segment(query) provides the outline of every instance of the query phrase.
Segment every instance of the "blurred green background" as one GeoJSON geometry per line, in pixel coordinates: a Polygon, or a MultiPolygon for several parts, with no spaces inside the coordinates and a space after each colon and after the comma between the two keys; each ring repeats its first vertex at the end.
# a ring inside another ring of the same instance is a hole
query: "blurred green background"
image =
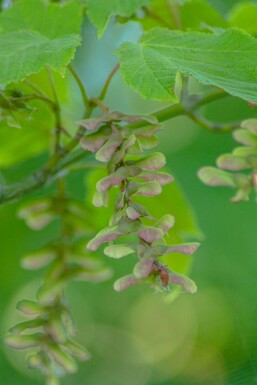
{"type": "MultiPolygon", "coordinates": [[[[176,118],[166,123],[166,128],[160,133],[160,150],[165,153],[169,167],[193,208],[200,228],[204,236],[201,247],[194,258],[190,275],[197,283],[198,293],[194,295],[181,294],[173,303],[168,298],[156,294],[146,287],[130,288],[126,292],[116,293],[112,287],[114,278],[129,272],[132,265],[126,261],[107,261],[115,270],[115,277],[101,284],[73,283],[68,292],[78,330],[78,340],[92,352],[92,360],[85,364],[81,364],[78,373],[63,380],[63,385],[250,385],[257,384],[257,284],[256,275],[257,267],[256,204],[253,196],[250,201],[236,205],[230,204],[231,190],[223,188],[214,189],[204,186],[195,175],[199,168],[206,165],[213,165],[218,155],[231,150],[235,146],[230,134],[217,134],[208,132],[194,124],[186,118],[176,118]]],[[[54,238],[57,230],[55,224],[38,233],[30,231],[16,215],[21,202],[1,207],[0,236],[2,267],[0,271],[1,337],[19,319],[15,307],[18,300],[24,298],[33,298],[40,279],[39,275],[25,271],[20,266],[20,259],[26,253],[41,246],[50,238],[54,238]]],[[[141,32],[139,26],[133,22],[126,25],[110,25],[100,43],[96,37],[96,30],[88,23],[84,23],[84,43],[77,53],[74,66],[86,84],[90,95],[97,95],[106,77],[117,61],[111,53],[124,40],[136,40],[141,32]]],[[[5,348],[1,342],[0,351],[0,385],[31,385],[42,384],[42,379],[25,368],[24,353],[17,353],[5,348]]],[[[144,101],[126,86],[118,74],[114,79],[106,103],[113,109],[131,113],[147,113],[161,108],[160,104],[144,101]]],[[[229,97],[204,108],[207,118],[223,121],[241,119],[256,115],[256,110],[250,108],[246,102],[229,97]]],[[[44,161],[46,155],[42,154],[8,169],[3,168],[0,177],[9,182],[17,180],[37,169],[44,161]]],[[[67,116],[82,117],[82,104],[77,89],[71,79],[67,77],[71,102],[67,102],[65,112],[67,116]]],[[[84,176],[80,173],[74,173],[69,178],[68,183],[71,193],[84,198],[84,176]]],[[[213,1],[209,1],[223,12],[228,11],[235,1],[213,1]]],[[[172,202],[173,196],[164,197],[172,202]]]]}

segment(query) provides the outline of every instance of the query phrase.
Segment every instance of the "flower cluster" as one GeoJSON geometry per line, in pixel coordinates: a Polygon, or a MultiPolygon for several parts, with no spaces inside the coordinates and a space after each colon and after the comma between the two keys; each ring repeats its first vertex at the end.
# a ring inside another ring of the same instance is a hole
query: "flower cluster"
{"type": "Polygon", "coordinates": [[[118,112],[106,113],[98,119],[88,119],[80,123],[89,131],[81,141],[81,146],[86,150],[96,153],[95,156],[98,161],[106,163],[108,175],[100,180],[96,184],[97,191],[93,199],[94,206],[107,206],[111,187],[117,187],[119,192],[116,199],[114,212],[109,222],[109,226],[101,230],[87,245],[87,249],[95,252],[103,243],[109,243],[104,250],[105,255],[114,258],[121,258],[134,253],[138,259],[132,274],[121,278],[115,282],[114,287],[119,292],[127,287],[145,282],[161,291],[169,290],[170,284],[181,285],[186,292],[196,292],[196,287],[193,281],[186,277],[170,271],[168,267],[160,262],[160,257],[176,252],[187,254],[191,254],[198,248],[199,244],[195,243],[175,245],[166,245],[165,236],[175,223],[174,217],[168,213],[160,219],[153,218],[146,208],[137,202],[137,196],[153,197],[161,193],[163,186],[172,182],[173,178],[169,173],[159,171],[164,167],[166,162],[163,154],[158,152],[144,154],[155,147],[159,143],[155,134],[161,127],[155,117],[127,115],[118,112]],[[123,243],[112,243],[121,238],[123,239],[123,243]]]}
{"type": "Polygon", "coordinates": [[[41,249],[31,253],[23,258],[22,263],[23,268],[34,270],[50,265],[43,284],[39,289],[36,296],[36,300],[23,300],[18,303],[17,308],[23,315],[27,317],[27,321],[18,324],[11,328],[10,333],[5,340],[7,345],[16,349],[24,349],[33,348],[34,352],[27,357],[28,367],[40,369],[47,379],[47,385],[59,385],[59,378],[66,373],[72,373],[76,371],[77,367],[75,359],[88,360],[90,356],[88,352],[73,340],[75,329],[71,312],[64,293],[64,289],[71,280],[101,281],[110,277],[111,271],[103,265],[97,256],[85,251],[85,242],[92,233],[92,225],[90,221],[90,210],[81,202],[67,197],[62,193],[56,196],[41,198],[29,203],[20,210],[20,215],[33,230],[41,230],[54,220],[59,219],[61,228],[59,238],[41,249]]]}
{"type": "Polygon", "coordinates": [[[257,119],[249,119],[242,122],[241,127],[233,132],[233,138],[239,143],[243,145],[234,149],[232,153],[222,155],[217,160],[217,164],[218,168],[212,167],[205,167],[200,170],[198,174],[201,180],[206,184],[210,186],[227,186],[236,189],[236,193],[232,199],[234,203],[247,200],[249,199],[249,195],[253,189],[257,192],[257,119]]]}

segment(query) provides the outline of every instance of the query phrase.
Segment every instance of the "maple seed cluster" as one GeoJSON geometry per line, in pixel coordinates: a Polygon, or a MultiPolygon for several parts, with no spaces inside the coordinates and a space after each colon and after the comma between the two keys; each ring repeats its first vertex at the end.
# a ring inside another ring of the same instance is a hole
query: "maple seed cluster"
{"type": "Polygon", "coordinates": [[[241,123],[241,127],[233,132],[233,138],[239,143],[243,145],[234,149],[232,153],[221,155],[217,160],[217,164],[218,168],[212,167],[203,167],[198,174],[201,180],[206,184],[210,186],[227,186],[236,189],[236,193],[232,198],[232,202],[236,203],[242,201],[248,200],[250,192],[254,189],[257,193],[257,119],[247,119],[241,123]]]}
{"type": "Polygon", "coordinates": [[[76,372],[77,368],[76,360],[87,361],[91,355],[73,339],[75,328],[73,317],[64,292],[66,287],[71,280],[93,281],[97,282],[110,278],[111,270],[103,266],[97,256],[85,251],[85,243],[81,242],[81,238],[92,232],[92,224],[85,218],[90,218],[90,213],[84,203],[70,198],[59,192],[56,196],[43,197],[28,203],[20,211],[20,215],[31,229],[38,231],[43,229],[58,218],[61,223],[60,236],[43,247],[30,253],[22,259],[22,266],[27,269],[34,270],[49,267],[42,285],[37,292],[35,300],[22,300],[17,304],[17,308],[27,320],[12,327],[9,335],[5,337],[5,342],[9,347],[19,350],[34,349],[27,357],[28,368],[39,369],[47,378],[47,385],[59,385],[59,378],[66,374],[76,372]]]}
{"type": "Polygon", "coordinates": [[[191,254],[199,247],[198,243],[183,244],[170,246],[165,244],[165,236],[175,223],[173,215],[167,214],[158,220],[152,216],[145,207],[137,202],[137,196],[154,197],[162,192],[162,186],[172,182],[173,178],[170,174],[158,171],[167,163],[162,153],[156,152],[145,155],[145,151],[152,150],[159,143],[155,133],[162,128],[154,116],[143,116],[125,115],[119,112],[111,112],[100,117],[85,120],[80,123],[87,129],[87,133],[81,141],[82,148],[95,153],[96,160],[107,164],[107,176],[98,181],[93,201],[95,206],[107,206],[109,201],[109,193],[112,187],[117,186],[119,191],[116,199],[114,212],[109,222],[109,226],[101,230],[87,245],[88,250],[96,251],[103,243],[108,243],[103,252],[108,256],[116,259],[124,257],[130,254],[136,254],[138,261],[134,267],[133,274],[120,278],[114,285],[115,290],[120,291],[130,286],[145,282],[159,291],[169,290],[169,284],[176,284],[182,286],[183,290],[191,293],[196,291],[196,284],[186,277],[175,273],[159,262],[160,257],[176,252],[187,254],[191,254]],[[112,244],[119,238],[125,239],[124,243],[112,244]],[[139,122],[144,124],[134,124],[139,122]]]}

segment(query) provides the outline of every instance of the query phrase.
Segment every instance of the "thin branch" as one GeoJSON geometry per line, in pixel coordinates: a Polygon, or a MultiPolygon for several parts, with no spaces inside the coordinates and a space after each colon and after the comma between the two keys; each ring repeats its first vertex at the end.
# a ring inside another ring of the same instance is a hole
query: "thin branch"
{"type": "Polygon", "coordinates": [[[220,89],[215,89],[215,90],[206,95],[198,97],[198,101],[192,104],[191,109],[193,111],[200,108],[202,106],[208,104],[212,102],[223,98],[229,96],[224,90],[220,89]]]}
{"type": "Polygon", "coordinates": [[[77,84],[79,88],[83,99],[84,104],[86,111],[89,107],[90,103],[85,87],[80,78],[76,72],[70,64],[69,63],[68,67],[77,84]]]}
{"type": "Polygon", "coordinates": [[[108,106],[106,106],[103,102],[103,101],[98,98],[91,98],[90,102],[95,105],[99,107],[103,112],[108,112],[109,110],[108,106]]]}
{"type": "Polygon", "coordinates": [[[55,102],[55,112],[54,110],[56,123],[55,130],[55,139],[54,150],[57,154],[60,150],[61,146],[61,134],[62,130],[61,119],[61,109],[60,104],[58,98],[57,92],[52,74],[49,68],[47,68],[47,72],[51,88],[55,102]]]}
{"type": "Polygon", "coordinates": [[[191,111],[191,112],[187,114],[190,119],[204,128],[205,128],[210,131],[218,132],[222,132],[231,131],[239,127],[240,127],[241,121],[237,121],[224,123],[214,122],[209,120],[202,116],[199,112],[193,111],[191,111]]]}
{"type": "Polygon", "coordinates": [[[159,22],[162,26],[170,29],[171,27],[170,23],[167,22],[162,16],[157,13],[154,12],[150,7],[146,6],[144,6],[143,9],[148,16],[155,20],[159,22]]]}
{"type": "Polygon", "coordinates": [[[112,70],[108,76],[105,82],[99,97],[97,98],[103,101],[105,97],[108,90],[110,84],[114,76],[118,70],[120,65],[119,66],[119,62],[112,70]]]}
{"type": "Polygon", "coordinates": [[[24,83],[25,83],[31,88],[35,91],[36,91],[37,94],[41,94],[40,95],[45,97],[48,98],[48,95],[39,88],[41,87],[39,87],[34,83],[26,79],[25,78],[24,83]]]}
{"type": "MultiPolygon", "coordinates": [[[[215,90],[204,96],[200,97],[194,95],[189,97],[187,101],[184,100],[184,104],[177,103],[151,114],[156,117],[160,123],[168,120],[178,116],[185,115],[185,116],[191,112],[205,105],[222,98],[229,96],[224,91],[220,90],[215,90]]],[[[140,121],[136,123],[129,124],[128,127],[133,128],[138,128],[143,127],[147,124],[143,121],[140,121]]]]}
{"type": "Polygon", "coordinates": [[[54,102],[49,98],[40,94],[29,94],[31,95],[26,95],[19,97],[11,97],[10,100],[13,101],[26,101],[37,100],[41,100],[47,103],[51,108],[54,112],[56,107],[54,102]]]}

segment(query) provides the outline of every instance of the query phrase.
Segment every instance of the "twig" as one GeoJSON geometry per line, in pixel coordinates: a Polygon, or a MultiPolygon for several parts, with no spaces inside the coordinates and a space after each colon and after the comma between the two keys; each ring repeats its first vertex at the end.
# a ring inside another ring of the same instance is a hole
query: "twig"
{"type": "Polygon", "coordinates": [[[224,123],[214,122],[207,119],[203,117],[200,113],[195,111],[191,111],[191,112],[187,114],[189,118],[193,120],[196,123],[210,131],[219,132],[224,132],[233,130],[239,127],[240,127],[241,122],[239,121],[230,122],[224,123]]]}
{"type": "Polygon", "coordinates": [[[157,20],[157,21],[165,27],[170,29],[171,27],[171,25],[161,16],[153,11],[150,7],[146,6],[144,6],[143,9],[147,15],[153,19],[157,20]]]}
{"type": "Polygon", "coordinates": [[[105,82],[99,97],[97,98],[103,101],[105,97],[108,90],[110,84],[114,76],[119,68],[119,62],[112,70],[108,76],[105,82]]]}
{"type": "Polygon", "coordinates": [[[26,79],[25,78],[24,83],[25,83],[29,86],[35,91],[36,91],[36,93],[47,98],[48,98],[48,95],[44,92],[34,83],[26,79]]]}
{"type": "Polygon", "coordinates": [[[55,105],[54,101],[53,101],[49,98],[40,94],[29,94],[31,95],[26,95],[19,97],[11,97],[10,100],[13,101],[26,101],[37,100],[41,100],[45,102],[50,106],[53,111],[55,111],[56,106],[55,105]]]}
{"type": "Polygon", "coordinates": [[[49,68],[47,68],[47,72],[51,88],[55,102],[55,112],[54,110],[56,123],[55,132],[55,140],[54,149],[55,153],[58,153],[60,151],[61,145],[61,134],[62,130],[61,119],[61,108],[59,102],[57,93],[53,77],[49,68]]]}
{"type": "Polygon", "coordinates": [[[68,67],[77,84],[79,88],[83,99],[84,104],[86,111],[89,108],[90,102],[88,97],[87,94],[85,87],[80,78],[77,74],[76,72],[71,65],[68,65],[68,67]]]}

